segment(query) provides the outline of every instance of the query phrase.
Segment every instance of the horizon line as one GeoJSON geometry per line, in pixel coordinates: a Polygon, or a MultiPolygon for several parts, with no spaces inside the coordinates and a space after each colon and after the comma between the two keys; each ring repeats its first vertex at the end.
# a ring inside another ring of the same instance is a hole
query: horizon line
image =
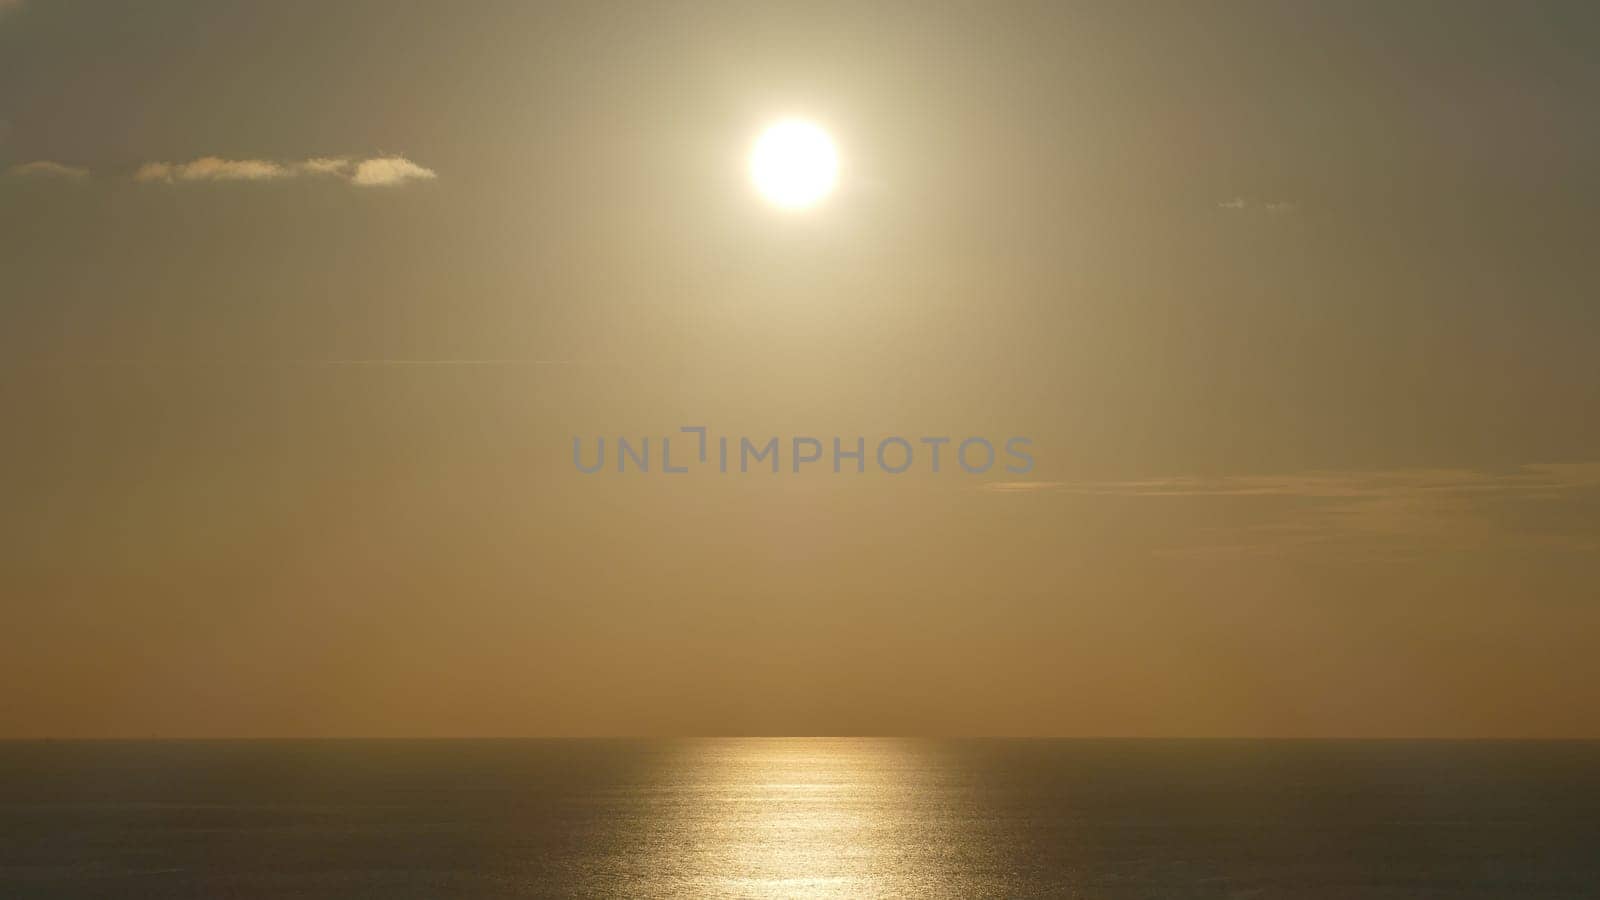
{"type": "Polygon", "coordinates": [[[429,742],[642,741],[739,740],[887,740],[1088,742],[1346,742],[1600,743],[1600,736],[1277,736],[1248,735],[1152,736],[1085,735],[1073,736],[1050,735],[850,734],[725,734],[597,735],[401,736],[394,735],[224,736],[0,736],[0,744],[12,743],[179,742],[429,742]]]}

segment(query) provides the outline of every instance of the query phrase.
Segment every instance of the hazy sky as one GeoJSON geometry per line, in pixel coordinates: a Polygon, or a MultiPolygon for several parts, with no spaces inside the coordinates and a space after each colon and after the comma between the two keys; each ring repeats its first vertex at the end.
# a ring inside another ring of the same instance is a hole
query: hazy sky
{"type": "Polygon", "coordinates": [[[554,3],[357,0],[8,0],[0,20],[0,736],[962,733],[967,735],[1600,736],[1600,228],[1600,8],[1592,3],[554,3]],[[685,424],[731,435],[1030,435],[1038,468],[1030,474],[579,475],[571,439],[663,434],[685,424]],[[792,114],[822,123],[839,143],[840,189],[807,213],[775,211],[749,187],[744,156],[764,125],[792,114]]]}

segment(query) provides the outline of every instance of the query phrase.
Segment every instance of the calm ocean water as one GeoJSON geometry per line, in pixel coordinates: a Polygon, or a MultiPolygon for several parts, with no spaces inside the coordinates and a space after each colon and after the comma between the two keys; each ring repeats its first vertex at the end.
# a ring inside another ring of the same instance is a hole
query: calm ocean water
{"type": "Polygon", "coordinates": [[[0,743],[0,897],[359,898],[519,897],[1140,898],[1600,898],[1600,743],[964,741],[773,739],[763,740],[617,741],[0,743]]]}

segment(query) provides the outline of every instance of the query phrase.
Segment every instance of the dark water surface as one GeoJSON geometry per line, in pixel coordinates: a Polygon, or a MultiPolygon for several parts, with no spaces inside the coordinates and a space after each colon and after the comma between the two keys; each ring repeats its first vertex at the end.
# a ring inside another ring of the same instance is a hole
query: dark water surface
{"type": "Polygon", "coordinates": [[[0,897],[362,898],[459,897],[679,897],[1484,898],[1600,898],[1600,743],[967,741],[762,739],[670,741],[0,742],[0,897]]]}

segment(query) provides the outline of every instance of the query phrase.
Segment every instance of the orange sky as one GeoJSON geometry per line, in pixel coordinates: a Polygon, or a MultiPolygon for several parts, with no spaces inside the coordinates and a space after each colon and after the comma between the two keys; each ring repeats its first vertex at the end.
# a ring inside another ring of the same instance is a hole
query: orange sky
{"type": "Polygon", "coordinates": [[[1600,453],[1595,170],[1596,12],[1586,4],[1412,5],[958,4],[414,4],[183,0],[146,6],[27,0],[0,13],[0,685],[0,736],[887,734],[1600,737],[1600,667],[1589,645],[1600,617],[1600,453]],[[579,474],[571,440],[665,435],[687,424],[738,437],[1029,436],[1034,472],[863,474],[579,474]],[[840,147],[839,189],[815,210],[779,213],[750,189],[743,158],[763,125],[796,113],[826,125],[840,147]]]}

